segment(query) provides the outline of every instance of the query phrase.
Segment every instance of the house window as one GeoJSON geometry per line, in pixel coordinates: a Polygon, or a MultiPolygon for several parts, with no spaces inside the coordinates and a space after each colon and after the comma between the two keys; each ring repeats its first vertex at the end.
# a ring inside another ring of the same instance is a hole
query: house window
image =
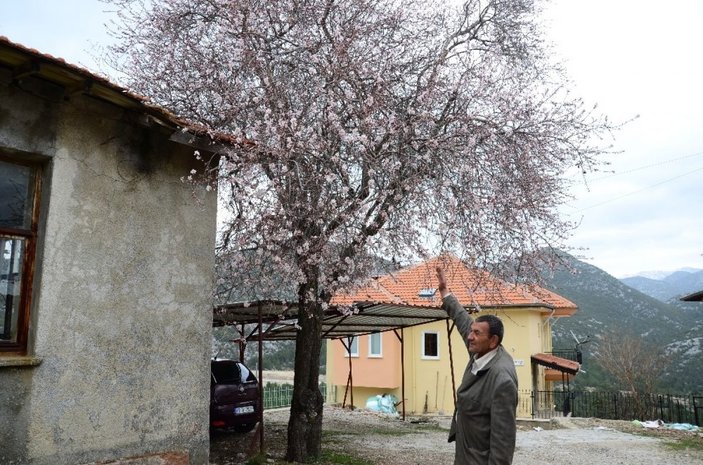
{"type": "Polygon", "coordinates": [[[369,345],[368,358],[382,358],[382,337],[381,333],[374,333],[369,335],[369,345]]]}
{"type": "Polygon", "coordinates": [[[353,336],[349,338],[344,338],[343,342],[345,351],[345,357],[359,357],[358,344],[358,336],[353,336]],[[351,349],[347,350],[347,348],[348,347],[351,349]]]}
{"type": "Polygon", "coordinates": [[[423,331],[422,334],[422,354],[421,359],[439,360],[439,336],[437,332],[431,331],[423,331]]]}
{"type": "Polygon", "coordinates": [[[26,353],[27,336],[29,324],[29,313],[31,282],[36,238],[39,189],[39,168],[35,165],[19,163],[0,155],[0,352],[26,353]]]}

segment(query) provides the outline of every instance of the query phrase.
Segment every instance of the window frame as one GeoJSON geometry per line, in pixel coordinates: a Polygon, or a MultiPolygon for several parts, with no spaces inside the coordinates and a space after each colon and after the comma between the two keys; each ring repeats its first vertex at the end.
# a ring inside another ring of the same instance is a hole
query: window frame
{"type": "Polygon", "coordinates": [[[439,331],[431,330],[424,330],[421,334],[421,359],[426,360],[440,360],[440,344],[439,331]],[[426,335],[430,334],[434,335],[436,340],[436,355],[427,355],[426,350],[426,335]]]}
{"type": "Polygon", "coordinates": [[[19,304],[17,308],[17,336],[15,341],[8,342],[0,341],[0,355],[26,355],[28,351],[29,330],[31,314],[32,290],[33,285],[39,223],[39,214],[40,210],[43,167],[41,163],[33,160],[21,160],[8,155],[5,151],[0,150],[0,161],[7,163],[32,168],[34,179],[29,181],[33,187],[33,197],[31,207],[31,217],[29,229],[0,227],[0,236],[8,238],[24,240],[25,244],[22,256],[22,270],[20,278],[20,287],[19,304]]]}
{"type": "Polygon", "coordinates": [[[383,358],[383,342],[382,333],[378,332],[376,333],[372,333],[368,335],[368,358],[383,358]],[[379,340],[379,349],[378,353],[372,353],[372,337],[377,336],[379,340]]]}

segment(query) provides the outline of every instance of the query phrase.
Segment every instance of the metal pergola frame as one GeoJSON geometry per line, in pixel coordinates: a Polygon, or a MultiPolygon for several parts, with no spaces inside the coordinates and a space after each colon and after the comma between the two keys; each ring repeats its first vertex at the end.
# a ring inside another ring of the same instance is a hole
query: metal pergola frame
{"type": "MultiPolygon", "coordinates": [[[[444,320],[446,324],[453,397],[456,405],[456,382],[454,374],[453,351],[450,337],[456,325],[448,317],[447,313],[429,297],[427,306],[381,302],[359,301],[346,310],[332,306],[322,313],[322,339],[340,339],[348,353],[351,349],[348,338],[393,330],[401,345],[401,386],[402,420],[406,418],[405,403],[405,366],[403,329],[411,327],[444,320]]],[[[243,357],[244,347],[248,341],[258,341],[258,378],[262,380],[262,341],[295,340],[297,332],[298,307],[297,303],[280,300],[260,300],[253,302],[241,302],[219,305],[213,309],[213,326],[239,326],[242,337],[237,341],[240,345],[240,357],[243,357]],[[245,334],[246,325],[255,325],[249,332],[245,334]]],[[[499,310],[504,307],[515,308],[551,307],[541,302],[539,305],[527,304],[488,305],[481,308],[484,310],[499,310]]],[[[263,418],[263,403],[259,409],[258,435],[261,453],[264,449],[263,418]]],[[[353,393],[352,357],[349,357],[349,374],[346,390],[353,393]]],[[[259,382],[260,402],[263,402],[263,384],[259,382]]],[[[471,313],[477,313],[475,307],[464,307],[471,313]]]]}
{"type": "MultiPolygon", "coordinates": [[[[380,332],[393,331],[401,345],[401,387],[402,419],[405,420],[405,387],[404,344],[403,329],[443,320],[447,321],[447,329],[452,382],[452,390],[456,396],[451,339],[454,323],[449,320],[446,312],[428,299],[428,306],[423,306],[369,302],[357,302],[350,308],[345,309],[331,307],[322,313],[322,339],[340,339],[347,350],[350,351],[349,338],[380,332]]],[[[219,305],[213,309],[213,326],[239,326],[242,337],[237,341],[240,345],[240,359],[244,355],[244,347],[248,341],[258,341],[258,378],[262,380],[262,341],[295,340],[297,332],[298,306],[294,303],[278,300],[261,300],[254,302],[241,302],[219,305]],[[246,334],[244,328],[248,325],[256,325],[246,334]]],[[[259,396],[260,402],[258,432],[260,451],[264,451],[263,406],[263,383],[259,382],[259,396]]],[[[346,390],[353,393],[352,357],[349,357],[349,374],[346,390]]],[[[475,312],[474,308],[468,311],[475,312]]]]}
{"type": "MultiPolygon", "coordinates": [[[[337,339],[345,337],[362,335],[409,327],[447,319],[447,312],[436,306],[416,306],[410,305],[367,302],[357,302],[350,310],[346,311],[333,307],[323,312],[322,322],[322,339],[337,339]]],[[[265,300],[251,303],[237,303],[221,305],[215,308],[213,314],[213,322],[214,326],[257,324],[260,311],[262,323],[268,324],[266,328],[256,328],[253,332],[246,336],[247,340],[258,340],[261,333],[261,340],[271,341],[276,340],[294,340],[296,336],[298,312],[297,304],[271,300],[265,300]]]]}

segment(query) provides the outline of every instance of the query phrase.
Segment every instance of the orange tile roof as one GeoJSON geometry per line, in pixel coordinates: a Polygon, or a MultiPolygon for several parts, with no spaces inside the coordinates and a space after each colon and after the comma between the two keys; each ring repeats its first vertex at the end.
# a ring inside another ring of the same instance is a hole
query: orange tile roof
{"type": "Polygon", "coordinates": [[[440,266],[444,269],[449,289],[464,307],[524,306],[567,311],[575,311],[578,306],[553,292],[537,286],[512,285],[494,277],[486,272],[468,267],[459,258],[449,255],[443,255],[371,280],[368,285],[352,293],[335,295],[331,303],[335,305],[350,305],[354,303],[367,302],[429,307],[441,307],[441,297],[437,291],[425,298],[419,294],[423,290],[434,290],[437,286],[436,268],[440,266]]]}

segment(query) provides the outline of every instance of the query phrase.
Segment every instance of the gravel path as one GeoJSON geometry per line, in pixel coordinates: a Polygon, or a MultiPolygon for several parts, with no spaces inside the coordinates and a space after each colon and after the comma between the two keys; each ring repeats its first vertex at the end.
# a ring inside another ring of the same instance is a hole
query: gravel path
{"type": "MultiPolygon", "coordinates": [[[[547,464],[570,465],[630,464],[643,465],[703,465],[703,434],[666,430],[646,430],[626,422],[591,419],[562,419],[558,422],[541,423],[536,430],[534,424],[520,423],[513,465],[542,465],[547,464]],[[675,449],[667,444],[683,441],[695,443],[698,447],[675,449]]],[[[446,442],[449,419],[445,417],[409,418],[410,421],[402,422],[397,419],[363,410],[350,411],[326,406],[323,419],[323,451],[328,454],[333,452],[358,457],[376,465],[453,464],[454,446],[446,442]]],[[[247,450],[258,451],[258,444],[251,448],[254,432],[247,435],[225,434],[213,436],[211,448],[211,465],[238,465],[246,462],[247,450]]],[[[266,411],[266,447],[270,463],[283,464],[288,410],[266,411]]],[[[317,463],[323,465],[334,463],[324,460],[317,463]]]]}
{"type": "Polygon", "coordinates": [[[539,432],[531,431],[519,432],[514,463],[524,465],[538,465],[549,463],[564,465],[627,464],[662,464],[690,465],[703,463],[703,455],[699,452],[696,457],[689,452],[673,451],[665,446],[662,439],[651,437],[645,437],[613,430],[591,429],[560,429],[539,432]]]}

